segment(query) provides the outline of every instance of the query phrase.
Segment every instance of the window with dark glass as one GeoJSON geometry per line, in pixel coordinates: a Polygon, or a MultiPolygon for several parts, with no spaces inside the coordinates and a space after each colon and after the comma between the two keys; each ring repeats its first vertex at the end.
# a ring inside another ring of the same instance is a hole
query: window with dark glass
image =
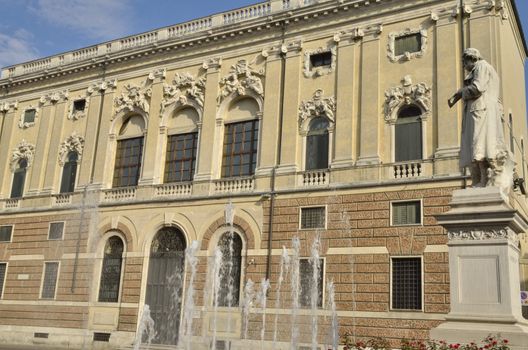
{"type": "Polygon", "coordinates": [[[403,55],[407,52],[411,53],[420,52],[422,49],[422,37],[420,33],[406,35],[395,38],[395,55],[398,56],[403,55]]]}
{"type": "Polygon", "coordinates": [[[176,182],[192,181],[194,175],[196,159],[197,145],[197,139],[198,133],[189,133],[187,134],[171,135],[168,139],[165,169],[164,180],[165,183],[176,182]]]}
{"type": "Polygon", "coordinates": [[[12,237],[13,226],[9,225],[4,225],[6,226],[0,226],[0,242],[10,242],[12,237]]]}
{"type": "Polygon", "coordinates": [[[63,169],[61,183],[60,193],[70,193],[74,191],[77,172],[78,156],[76,152],[70,152],[67,156],[67,160],[64,164],[63,169]]]}
{"type": "Polygon", "coordinates": [[[257,162],[257,158],[259,123],[258,119],[244,122],[234,123],[225,125],[224,144],[222,166],[222,177],[250,176],[254,174],[257,162]]]}
{"type": "Polygon", "coordinates": [[[41,296],[42,299],[55,299],[55,295],[58,275],[59,262],[46,262],[45,264],[42,289],[41,296]]]}
{"type": "Polygon", "coordinates": [[[85,110],[86,106],[86,100],[84,99],[78,99],[80,100],[75,100],[73,103],[73,112],[82,112],[85,110]]]}
{"type": "Polygon", "coordinates": [[[124,249],[123,241],[118,236],[113,236],[107,241],[104,252],[99,292],[99,302],[118,302],[122,267],[122,257],[124,249]]]}
{"type": "Polygon", "coordinates": [[[113,181],[113,187],[118,187],[137,186],[140,176],[143,146],[143,137],[139,137],[123,140],[119,140],[117,144],[116,158],[113,181]]]}
{"type": "Polygon", "coordinates": [[[24,123],[35,123],[36,111],[35,109],[27,109],[24,113],[24,123]]]}
{"type": "Polygon", "coordinates": [[[421,258],[417,257],[393,258],[391,259],[392,263],[392,276],[391,280],[392,286],[392,309],[411,310],[422,310],[422,265],[421,258]]]}
{"type": "Polygon", "coordinates": [[[310,62],[312,67],[315,68],[315,67],[330,66],[332,62],[332,54],[329,50],[328,52],[326,52],[315,54],[310,55],[310,62]]]}
{"type": "Polygon", "coordinates": [[[218,305],[222,307],[234,307],[239,305],[241,276],[242,254],[242,241],[240,236],[234,232],[226,232],[221,237],[219,241],[218,246],[222,254],[222,264],[220,274],[220,287],[218,298],[218,305]]]}
{"type": "Polygon", "coordinates": [[[54,223],[50,223],[49,230],[48,239],[51,240],[61,240],[63,237],[64,228],[65,224],[64,222],[52,222],[54,223]]]}
{"type": "Polygon", "coordinates": [[[13,179],[11,193],[11,198],[19,198],[23,196],[23,194],[28,164],[26,159],[20,159],[13,175],[13,179]]]}
{"type": "Polygon", "coordinates": [[[412,225],[421,224],[421,201],[410,201],[408,202],[396,202],[392,203],[392,225],[396,226],[399,225],[412,225]]]}
{"type": "Polygon", "coordinates": [[[421,110],[416,106],[410,105],[402,108],[399,112],[395,127],[395,161],[399,162],[422,159],[422,139],[421,110]]]}
{"type": "Polygon", "coordinates": [[[0,263],[0,299],[3,298],[3,291],[5,283],[6,276],[7,264],[5,263],[0,263]]]}
{"type": "Polygon", "coordinates": [[[319,262],[317,274],[317,280],[314,280],[314,265],[312,260],[307,258],[299,259],[299,271],[301,287],[300,298],[299,302],[300,302],[301,307],[307,308],[311,307],[312,299],[312,288],[317,282],[317,307],[323,307],[324,269],[324,259],[319,259],[319,262]]]}
{"type": "Polygon", "coordinates": [[[301,221],[300,223],[301,229],[324,229],[325,225],[326,207],[309,207],[307,208],[301,208],[301,221]]]}
{"type": "Polygon", "coordinates": [[[324,169],[328,168],[329,139],[328,128],[329,124],[326,118],[319,117],[312,120],[310,124],[306,142],[306,170],[311,170],[324,169]]]}

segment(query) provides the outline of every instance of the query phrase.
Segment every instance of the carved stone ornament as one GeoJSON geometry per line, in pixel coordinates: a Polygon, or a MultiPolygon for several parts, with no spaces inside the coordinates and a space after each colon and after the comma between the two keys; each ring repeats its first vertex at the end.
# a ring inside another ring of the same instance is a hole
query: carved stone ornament
{"type": "Polygon", "coordinates": [[[66,140],[61,143],[59,150],[58,156],[58,160],[60,167],[64,166],[65,162],[69,152],[73,151],[77,153],[79,161],[81,159],[84,147],[84,142],[85,142],[84,138],[79,135],[74,131],[71,136],[69,136],[66,140]]]}
{"type": "Polygon", "coordinates": [[[412,79],[410,75],[406,75],[401,82],[401,86],[393,87],[389,88],[385,93],[386,100],[385,103],[385,121],[389,123],[395,123],[397,119],[397,114],[401,107],[408,105],[415,105],[421,109],[424,112],[421,117],[422,119],[426,119],[429,115],[431,111],[431,88],[424,82],[413,85],[412,79]]]}
{"type": "Polygon", "coordinates": [[[21,159],[25,159],[27,162],[27,166],[30,167],[33,161],[35,152],[35,146],[29,143],[23,139],[13,150],[10,162],[11,171],[15,171],[18,163],[21,159]]]}
{"type": "Polygon", "coordinates": [[[153,79],[150,79],[150,75],[144,82],[139,85],[126,84],[124,87],[125,92],[122,92],[120,96],[118,96],[114,99],[115,111],[114,118],[118,114],[124,111],[129,112],[139,109],[148,114],[150,107],[150,101],[152,94],[152,88],[151,88],[153,79]]]}
{"type": "Polygon", "coordinates": [[[487,240],[506,239],[512,241],[516,246],[519,242],[519,236],[513,231],[509,228],[491,229],[484,230],[478,228],[474,229],[462,229],[448,232],[448,239],[451,241],[474,241],[487,240]]]}
{"type": "Polygon", "coordinates": [[[67,90],[63,90],[65,91],[59,91],[55,92],[42,96],[41,97],[39,102],[42,106],[49,103],[54,104],[59,102],[68,100],[69,96],[69,91],[67,90]]]}
{"type": "Polygon", "coordinates": [[[24,108],[21,113],[19,118],[19,122],[18,125],[20,129],[25,129],[31,127],[35,125],[40,113],[40,103],[37,107],[37,105],[30,105],[24,108]],[[33,122],[26,122],[25,120],[26,112],[31,110],[35,110],[34,118],[33,122]]]}
{"type": "Polygon", "coordinates": [[[241,60],[232,66],[229,74],[220,81],[221,90],[217,101],[219,105],[224,99],[232,94],[235,94],[239,96],[243,96],[248,94],[248,90],[263,98],[264,92],[263,84],[261,79],[264,74],[263,70],[258,71],[252,68],[250,63],[245,60],[241,60]]]}
{"type": "Polygon", "coordinates": [[[335,97],[323,97],[324,92],[321,88],[315,91],[315,92],[311,100],[301,102],[299,110],[299,130],[302,131],[304,125],[307,125],[311,119],[318,117],[324,117],[328,119],[331,124],[333,124],[335,120],[336,102],[335,97]]]}
{"type": "Polygon", "coordinates": [[[108,89],[113,89],[117,88],[117,79],[112,79],[114,80],[104,81],[100,82],[91,84],[88,88],[87,90],[87,94],[91,95],[97,92],[105,91],[108,89]]]}
{"type": "Polygon", "coordinates": [[[0,103],[0,112],[7,113],[18,109],[18,101],[14,101],[16,102],[4,102],[0,103]]]}
{"type": "Polygon", "coordinates": [[[303,73],[306,78],[316,77],[328,74],[332,72],[336,69],[337,57],[337,45],[333,45],[325,49],[323,47],[313,50],[309,50],[305,51],[304,56],[304,68],[303,73]],[[310,56],[317,54],[325,53],[330,52],[332,56],[330,66],[318,67],[312,67],[310,56]]]}
{"type": "Polygon", "coordinates": [[[203,108],[204,104],[204,98],[206,77],[204,77],[197,79],[189,73],[179,74],[177,73],[172,83],[173,84],[164,84],[163,91],[163,97],[160,117],[162,116],[169,106],[179,103],[182,105],[186,105],[189,103],[189,99],[195,102],[199,107],[203,108]]]}
{"type": "Polygon", "coordinates": [[[428,35],[427,30],[419,28],[417,29],[408,29],[398,32],[393,32],[389,34],[388,41],[388,56],[392,62],[396,62],[402,60],[410,60],[410,59],[423,57],[427,49],[428,41],[428,35]],[[401,55],[396,55],[395,50],[395,43],[397,38],[414,34],[420,34],[421,40],[421,50],[417,52],[406,52],[401,55]]]}

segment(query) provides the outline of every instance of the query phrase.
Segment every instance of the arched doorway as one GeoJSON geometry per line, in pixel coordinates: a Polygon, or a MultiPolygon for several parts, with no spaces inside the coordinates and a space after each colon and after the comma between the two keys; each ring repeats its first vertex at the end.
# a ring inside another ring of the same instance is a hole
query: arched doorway
{"type": "Polygon", "coordinates": [[[172,227],[164,227],[156,235],[151,245],[146,297],[145,303],[149,305],[151,312],[151,316],[155,323],[156,335],[153,342],[156,344],[171,345],[177,345],[179,333],[182,303],[186,241],[184,235],[179,229],[172,227]]]}

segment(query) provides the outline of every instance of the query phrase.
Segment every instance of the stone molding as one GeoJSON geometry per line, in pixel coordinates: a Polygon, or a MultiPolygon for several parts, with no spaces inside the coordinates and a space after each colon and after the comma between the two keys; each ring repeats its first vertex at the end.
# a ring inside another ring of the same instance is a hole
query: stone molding
{"type": "Polygon", "coordinates": [[[66,140],[62,142],[59,149],[58,158],[59,165],[62,167],[65,164],[68,153],[72,151],[76,152],[78,155],[78,159],[80,160],[82,156],[84,145],[85,140],[82,136],[78,135],[76,131],[74,131],[71,136],[69,136],[66,140]]]}
{"type": "Polygon", "coordinates": [[[410,75],[406,75],[401,81],[401,86],[393,87],[389,88],[385,93],[386,100],[385,101],[384,116],[386,123],[394,124],[397,119],[397,114],[400,108],[407,105],[415,105],[423,111],[421,118],[422,120],[426,119],[431,113],[432,103],[431,88],[426,83],[422,82],[417,84],[413,84],[412,79],[410,75]]]}
{"type": "Polygon", "coordinates": [[[101,91],[112,90],[117,88],[117,79],[112,79],[112,80],[95,83],[91,84],[87,89],[87,94],[91,95],[96,93],[100,93],[101,91]]]}
{"type": "Polygon", "coordinates": [[[308,78],[317,77],[332,73],[336,69],[337,63],[337,46],[334,44],[327,47],[322,47],[312,50],[306,50],[304,54],[304,67],[303,72],[305,77],[308,78]],[[331,62],[330,66],[312,68],[311,65],[310,55],[325,53],[330,52],[332,56],[331,62]]]}
{"type": "Polygon", "coordinates": [[[309,123],[313,118],[320,117],[326,118],[329,122],[332,128],[335,122],[336,102],[335,97],[323,97],[324,93],[323,89],[316,89],[311,100],[302,101],[299,110],[299,131],[303,133],[307,132],[309,123]]]}
{"type": "Polygon", "coordinates": [[[427,49],[428,43],[428,34],[426,29],[420,28],[408,28],[404,30],[399,32],[391,32],[388,37],[387,51],[387,55],[392,62],[397,62],[403,60],[407,61],[415,58],[419,58],[423,57],[427,49]],[[397,38],[418,33],[421,35],[421,50],[413,53],[407,52],[401,55],[395,55],[395,42],[397,38]]]}
{"type": "Polygon", "coordinates": [[[0,103],[0,112],[7,113],[11,112],[9,111],[14,111],[18,109],[18,101],[13,101],[15,102],[6,102],[0,103]]]}
{"type": "Polygon", "coordinates": [[[275,46],[268,48],[262,50],[261,54],[265,59],[269,59],[273,57],[273,56],[277,57],[281,55],[294,54],[299,53],[302,49],[303,44],[302,40],[295,40],[279,46],[275,46]]]}
{"type": "Polygon", "coordinates": [[[68,89],[63,91],[57,91],[40,97],[39,103],[42,105],[51,104],[56,104],[56,103],[65,101],[69,99],[69,93],[68,89]]]}
{"type": "Polygon", "coordinates": [[[21,159],[26,159],[28,164],[27,163],[28,169],[32,165],[34,157],[35,151],[35,146],[24,139],[13,149],[13,151],[10,162],[10,166],[12,171],[14,172],[18,163],[21,159]]]}
{"type": "Polygon", "coordinates": [[[492,228],[488,229],[480,228],[470,228],[454,230],[450,230],[448,233],[448,237],[449,241],[473,241],[496,240],[506,239],[518,246],[520,238],[515,232],[508,227],[505,228],[492,228]]]}
{"type": "Polygon", "coordinates": [[[204,106],[206,77],[197,78],[189,73],[184,73],[182,74],[176,73],[175,77],[171,84],[164,84],[163,89],[163,97],[160,117],[162,117],[166,110],[171,106],[177,104],[194,106],[196,103],[202,110],[204,106]],[[189,99],[195,103],[193,104],[189,103],[189,99]]]}
{"type": "Polygon", "coordinates": [[[221,67],[222,63],[222,59],[220,58],[210,58],[203,62],[202,67],[204,69],[208,71],[211,70],[219,70],[221,67]]]}
{"type": "Polygon", "coordinates": [[[220,80],[220,84],[221,90],[217,100],[218,106],[228,97],[232,95],[243,96],[248,95],[248,92],[252,92],[263,99],[264,95],[264,90],[262,81],[262,77],[264,77],[264,69],[258,70],[258,71],[252,68],[252,63],[244,59],[238,61],[236,64],[232,65],[229,74],[220,80]]]}

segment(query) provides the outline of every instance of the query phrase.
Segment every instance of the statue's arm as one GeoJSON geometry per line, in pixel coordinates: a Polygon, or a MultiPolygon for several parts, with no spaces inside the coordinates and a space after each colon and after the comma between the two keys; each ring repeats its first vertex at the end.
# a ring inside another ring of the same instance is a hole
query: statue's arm
{"type": "Polygon", "coordinates": [[[461,89],[457,91],[452,97],[448,99],[448,104],[451,109],[462,97],[463,95],[462,89],[461,89]]]}

